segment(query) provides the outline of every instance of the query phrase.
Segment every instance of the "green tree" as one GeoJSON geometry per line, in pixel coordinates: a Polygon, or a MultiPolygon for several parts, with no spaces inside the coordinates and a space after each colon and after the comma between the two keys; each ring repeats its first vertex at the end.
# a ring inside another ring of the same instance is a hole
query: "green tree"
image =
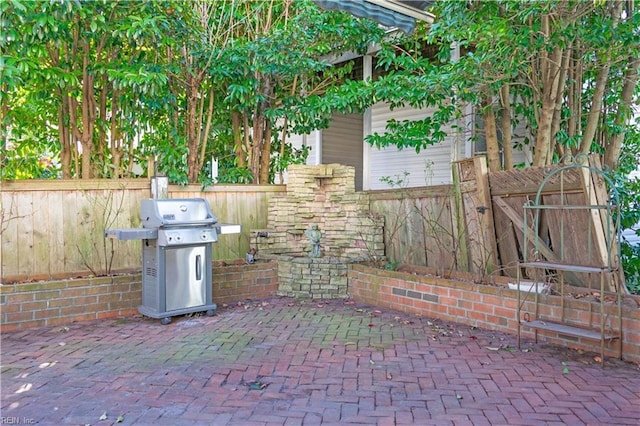
{"type": "Polygon", "coordinates": [[[308,1],[270,0],[259,2],[240,2],[239,11],[242,18],[234,28],[233,38],[223,50],[214,72],[220,83],[214,86],[225,88],[224,99],[226,108],[231,112],[232,133],[238,165],[249,169],[255,183],[269,183],[273,175],[269,164],[282,163],[271,161],[275,146],[280,147],[276,153],[281,160],[288,158],[286,138],[291,132],[304,133],[327,124],[330,110],[325,110],[320,113],[325,120],[308,120],[309,116],[299,113],[300,100],[339,82],[346,71],[337,70],[327,59],[328,54],[340,54],[347,51],[364,52],[369,43],[382,39],[383,31],[370,21],[361,21],[343,13],[325,13],[308,1]]]}
{"type": "Polygon", "coordinates": [[[14,0],[2,4],[3,24],[7,23],[7,33],[2,39],[3,86],[7,89],[2,99],[2,121],[6,149],[12,136],[29,133],[42,126],[57,130],[57,140],[63,178],[70,178],[75,174],[86,178],[118,175],[125,147],[130,147],[137,130],[134,111],[138,95],[155,91],[158,84],[163,84],[164,75],[148,69],[149,63],[144,61],[158,37],[164,15],[158,12],[157,4],[149,1],[95,1],[91,2],[57,1],[22,2],[14,0]],[[44,112],[40,114],[24,116],[18,113],[27,110],[44,112]]]}
{"type": "Polygon", "coordinates": [[[348,74],[349,67],[334,68],[326,56],[347,51],[363,52],[370,42],[380,41],[383,31],[373,22],[356,19],[347,14],[323,12],[309,1],[274,0],[252,1],[229,0],[167,1],[96,1],[88,2],[43,0],[34,2],[12,0],[1,4],[3,32],[1,51],[3,148],[14,167],[18,144],[29,146],[35,155],[52,150],[60,159],[62,177],[113,177],[129,175],[135,162],[144,162],[146,157],[156,158],[161,172],[166,172],[174,183],[205,182],[207,178],[201,175],[211,157],[221,158],[221,164],[238,170],[229,174],[239,180],[266,184],[273,179],[273,166],[281,170],[289,163],[301,160],[286,140],[291,131],[306,132],[327,124],[331,111],[326,109],[300,115],[299,100],[313,93],[321,93],[348,74]]]}
{"type": "Polygon", "coordinates": [[[432,25],[423,24],[411,35],[396,34],[385,41],[376,55],[379,78],[335,88],[320,98],[307,100],[306,104],[315,110],[323,108],[337,109],[370,107],[375,102],[388,102],[391,106],[436,107],[437,113],[420,121],[388,121],[385,134],[372,134],[368,142],[378,146],[393,145],[420,149],[443,140],[443,126],[464,113],[470,103],[482,115],[490,169],[501,169],[499,151],[503,151],[505,168],[513,167],[512,147],[515,143],[531,155],[529,164],[538,166],[552,163],[565,156],[593,153],[601,154],[604,164],[616,168],[630,123],[631,109],[638,97],[638,67],[640,63],[640,15],[633,1],[496,1],[464,2],[453,0],[434,2],[433,12],[438,17],[432,25]],[[513,141],[512,134],[517,127],[526,131],[520,141],[513,141]],[[425,55],[426,50],[438,48],[438,54],[425,55]],[[453,56],[454,47],[459,47],[460,57],[453,56]]]}

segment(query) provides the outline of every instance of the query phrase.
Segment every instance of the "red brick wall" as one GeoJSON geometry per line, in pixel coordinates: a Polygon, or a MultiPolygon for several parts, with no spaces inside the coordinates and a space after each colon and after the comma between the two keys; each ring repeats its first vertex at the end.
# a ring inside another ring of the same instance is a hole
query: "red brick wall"
{"type": "MultiPolygon", "coordinates": [[[[136,314],[137,308],[141,303],[141,276],[137,274],[117,276],[60,280],[43,282],[10,284],[0,286],[0,310],[2,331],[6,331],[39,326],[52,326],[68,324],[74,322],[118,317],[136,314]]],[[[251,265],[246,264],[213,268],[213,286],[214,302],[218,304],[231,303],[250,298],[260,298],[275,295],[277,288],[277,263],[268,262],[251,265]]]]}
{"type": "Polygon", "coordinates": [[[43,282],[11,284],[0,286],[0,300],[2,331],[41,326],[52,326],[66,324],[73,322],[108,318],[129,315],[137,312],[137,307],[141,302],[141,275],[123,275],[106,277],[70,279],[43,282]]]}
{"type": "MultiPolygon", "coordinates": [[[[517,334],[517,291],[509,289],[507,285],[485,285],[475,284],[471,281],[451,280],[430,276],[383,270],[362,265],[350,265],[348,272],[349,288],[351,296],[358,301],[400,311],[419,314],[502,332],[517,334]]],[[[636,307],[640,298],[628,298],[634,308],[623,305],[623,335],[622,344],[623,358],[629,361],[640,362],[640,310],[636,307]]],[[[600,304],[580,299],[565,300],[565,319],[576,324],[591,325],[599,330],[600,318],[600,304]]],[[[538,332],[538,340],[573,348],[577,348],[600,353],[600,341],[583,340],[570,336],[558,336],[553,333],[538,332]]],[[[549,320],[560,321],[561,307],[561,298],[556,296],[540,294],[540,312],[549,320]]],[[[607,304],[605,309],[606,321],[610,322],[614,331],[618,329],[617,305],[607,304]]],[[[620,347],[618,342],[614,342],[610,347],[605,347],[606,356],[619,356],[620,347]]],[[[522,331],[522,338],[534,338],[533,332],[523,326],[522,331]]],[[[522,311],[533,312],[533,302],[527,301],[522,311]]]]}
{"type": "Polygon", "coordinates": [[[266,262],[249,265],[245,264],[231,266],[217,267],[213,267],[213,295],[214,303],[220,305],[234,303],[243,300],[250,299],[271,297],[276,294],[278,285],[278,270],[276,262],[266,262]]]}

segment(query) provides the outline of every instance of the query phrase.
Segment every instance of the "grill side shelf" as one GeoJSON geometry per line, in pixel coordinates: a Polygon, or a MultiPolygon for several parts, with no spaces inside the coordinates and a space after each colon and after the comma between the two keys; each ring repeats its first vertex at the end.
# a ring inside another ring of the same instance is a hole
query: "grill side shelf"
{"type": "Polygon", "coordinates": [[[240,233],[241,231],[241,225],[237,224],[223,223],[218,223],[214,226],[218,234],[222,235],[227,234],[231,234],[240,233]]]}
{"type": "Polygon", "coordinates": [[[158,233],[157,229],[141,228],[128,228],[126,229],[110,229],[105,231],[105,237],[120,240],[134,240],[153,239],[157,239],[158,233]]]}

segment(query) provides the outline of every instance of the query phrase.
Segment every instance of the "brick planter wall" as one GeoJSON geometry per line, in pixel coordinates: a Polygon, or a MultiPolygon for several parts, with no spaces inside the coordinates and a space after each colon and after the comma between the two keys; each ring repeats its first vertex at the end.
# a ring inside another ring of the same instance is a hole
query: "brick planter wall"
{"type": "MultiPolygon", "coordinates": [[[[72,279],[32,283],[20,283],[0,286],[1,330],[6,331],[41,326],[55,326],[81,321],[113,318],[137,314],[137,309],[142,299],[140,274],[118,276],[72,279]]],[[[277,264],[272,262],[213,267],[213,299],[216,304],[232,303],[246,299],[269,297],[276,294],[277,286],[277,264]]]]}
{"type": "Polygon", "coordinates": [[[1,325],[3,331],[40,326],[53,326],[67,324],[72,322],[111,318],[130,315],[137,313],[137,307],[141,302],[141,275],[132,275],[71,279],[31,283],[20,283],[0,286],[1,325]]]}
{"type": "Polygon", "coordinates": [[[269,262],[261,262],[249,265],[244,264],[220,267],[213,266],[213,302],[219,305],[229,304],[243,300],[250,299],[271,297],[275,295],[278,287],[278,264],[271,261],[269,262]]]}
{"type": "MultiPolygon", "coordinates": [[[[348,268],[349,293],[354,299],[369,304],[410,313],[414,313],[517,335],[517,291],[508,289],[505,281],[504,285],[487,285],[475,284],[471,281],[449,279],[384,270],[355,263],[348,268]]],[[[622,344],[623,358],[628,361],[640,362],[640,311],[637,307],[640,297],[628,297],[633,307],[623,305],[623,335],[622,344]]],[[[565,299],[565,313],[567,320],[579,324],[600,324],[599,303],[576,299],[565,299]]],[[[572,337],[539,332],[538,340],[573,348],[578,348],[599,353],[600,341],[582,340],[572,337]]],[[[540,311],[550,320],[560,320],[561,300],[559,296],[540,294],[540,311]]],[[[613,328],[617,330],[617,306],[607,303],[605,314],[612,323],[613,328]]],[[[606,355],[615,357],[619,356],[619,342],[613,342],[610,347],[606,347],[606,355]]],[[[524,326],[521,333],[524,338],[533,338],[535,334],[524,326]]],[[[533,302],[527,302],[526,311],[533,311],[533,302]]]]}

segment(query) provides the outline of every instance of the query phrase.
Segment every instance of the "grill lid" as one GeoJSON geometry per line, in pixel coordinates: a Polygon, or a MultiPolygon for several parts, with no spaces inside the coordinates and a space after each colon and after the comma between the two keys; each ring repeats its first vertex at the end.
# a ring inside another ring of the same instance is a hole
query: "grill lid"
{"type": "Polygon", "coordinates": [[[211,211],[209,204],[204,198],[191,198],[189,199],[143,199],[141,203],[140,216],[143,228],[157,228],[175,226],[210,226],[216,223],[217,219],[211,211]]]}

